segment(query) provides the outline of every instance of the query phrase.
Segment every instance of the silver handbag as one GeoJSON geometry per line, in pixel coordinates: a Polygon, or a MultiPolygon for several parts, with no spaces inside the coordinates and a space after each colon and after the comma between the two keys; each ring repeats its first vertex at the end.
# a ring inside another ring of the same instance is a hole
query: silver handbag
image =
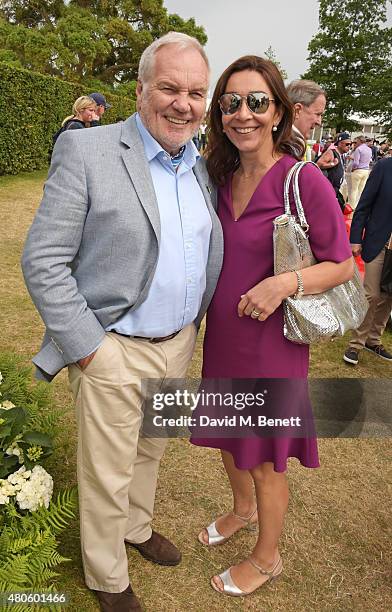
{"type": "MultiPolygon", "coordinates": [[[[299,298],[288,297],[283,301],[284,319],[284,336],[290,341],[301,344],[309,344],[344,335],[349,329],[355,329],[362,323],[368,308],[368,304],[358,270],[356,265],[354,275],[351,280],[319,294],[305,295],[299,298]]],[[[306,162],[298,162],[288,172],[284,185],[284,199],[285,213],[274,219],[273,243],[274,249],[274,269],[275,275],[285,272],[299,270],[318,263],[313,255],[308,238],[309,225],[307,223],[301,201],[298,182],[299,174],[306,162]],[[293,194],[298,216],[291,215],[289,195],[291,183],[293,187],[293,194]]]]}

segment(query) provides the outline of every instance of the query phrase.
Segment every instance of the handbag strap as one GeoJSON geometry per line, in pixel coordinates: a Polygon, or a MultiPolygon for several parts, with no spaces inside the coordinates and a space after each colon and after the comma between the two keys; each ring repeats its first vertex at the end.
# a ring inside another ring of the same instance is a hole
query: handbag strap
{"type": "Polygon", "coordinates": [[[310,163],[317,167],[319,169],[317,165],[313,162],[298,161],[289,171],[284,182],[284,198],[285,212],[287,215],[291,215],[290,200],[290,187],[292,183],[294,200],[299,221],[301,228],[307,233],[309,229],[309,225],[307,222],[303,208],[300,194],[299,183],[299,176],[300,172],[304,166],[310,163]]]}
{"type": "Polygon", "coordinates": [[[291,213],[290,202],[289,195],[291,182],[293,175],[297,168],[297,167],[302,166],[303,162],[296,162],[290,169],[288,172],[284,182],[284,198],[285,214],[290,215],[291,213]]]}

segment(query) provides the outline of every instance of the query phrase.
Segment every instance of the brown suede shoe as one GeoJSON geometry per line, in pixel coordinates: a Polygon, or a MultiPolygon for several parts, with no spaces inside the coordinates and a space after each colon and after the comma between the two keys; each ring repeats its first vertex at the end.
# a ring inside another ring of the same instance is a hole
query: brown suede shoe
{"type": "Polygon", "coordinates": [[[101,612],[142,612],[142,608],[138,599],[133,592],[131,585],[129,585],[123,592],[117,593],[112,593],[99,591],[95,591],[99,601],[101,612]]]}
{"type": "Polygon", "coordinates": [[[181,552],[166,538],[160,534],[154,531],[153,530],[150,539],[143,543],[137,544],[125,540],[127,544],[137,549],[143,557],[152,562],[161,565],[170,566],[174,566],[179,564],[181,560],[181,552]]]}

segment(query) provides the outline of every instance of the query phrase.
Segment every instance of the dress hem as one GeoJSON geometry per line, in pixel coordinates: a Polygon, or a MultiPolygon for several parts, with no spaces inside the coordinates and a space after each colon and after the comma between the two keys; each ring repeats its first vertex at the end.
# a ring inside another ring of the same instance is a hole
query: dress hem
{"type": "Polygon", "coordinates": [[[236,469],[247,470],[253,469],[259,465],[269,462],[274,464],[274,471],[278,473],[283,473],[287,471],[287,459],[294,458],[298,460],[303,467],[314,469],[321,467],[319,462],[307,460],[303,457],[299,456],[299,453],[295,454],[289,454],[285,456],[285,459],[278,461],[271,455],[265,455],[259,460],[257,456],[252,458],[252,462],[239,460],[238,455],[234,454],[230,448],[225,448],[224,445],[223,439],[219,440],[214,443],[213,439],[209,441],[194,438],[194,440],[190,439],[190,443],[196,446],[224,450],[232,455],[236,469]]]}

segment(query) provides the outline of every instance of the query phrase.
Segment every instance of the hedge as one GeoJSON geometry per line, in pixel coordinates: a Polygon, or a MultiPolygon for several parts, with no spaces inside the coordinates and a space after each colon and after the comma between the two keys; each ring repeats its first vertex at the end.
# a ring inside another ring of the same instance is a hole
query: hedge
{"type": "MultiPolygon", "coordinates": [[[[0,62],[0,175],[11,174],[45,168],[48,164],[49,155],[52,148],[52,136],[59,128],[64,118],[72,113],[72,105],[79,96],[89,94],[82,85],[63,81],[59,79],[21,69],[17,69],[0,62]]],[[[130,98],[117,96],[105,93],[106,99],[112,104],[112,108],[105,112],[102,123],[113,123],[118,117],[125,118],[135,111],[135,102],[130,98]]]]}

